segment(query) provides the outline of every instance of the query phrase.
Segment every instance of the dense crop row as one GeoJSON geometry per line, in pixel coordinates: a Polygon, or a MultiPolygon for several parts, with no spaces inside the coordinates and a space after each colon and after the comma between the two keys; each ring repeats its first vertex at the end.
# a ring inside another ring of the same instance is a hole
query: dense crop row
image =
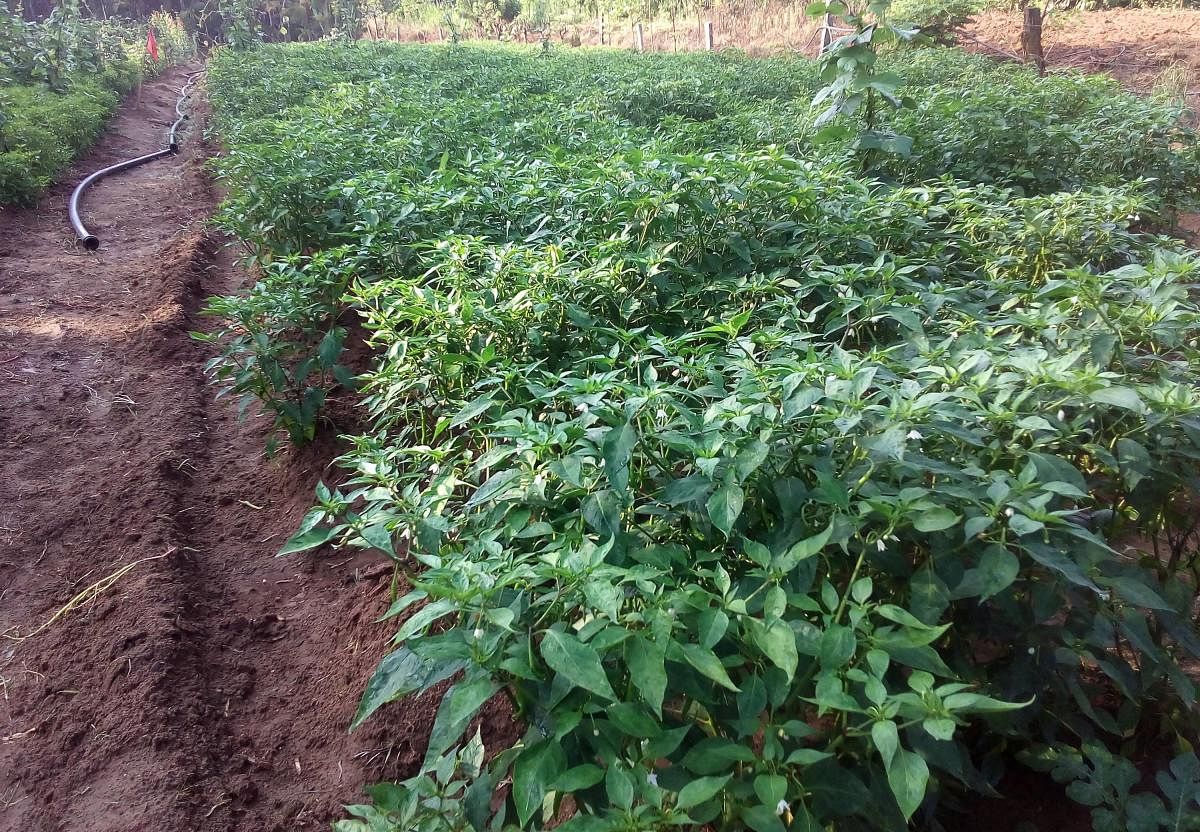
{"type": "Polygon", "coordinates": [[[1137,230],[1195,189],[1196,141],[1167,111],[1088,78],[1046,79],[945,51],[895,61],[917,100],[891,123],[915,139],[911,156],[886,158],[866,176],[850,145],[811,142],[814,69],[806,62],[362,46],[277,49],[217,58],[209,77],[229,151],[219,164],[231,191],[220,221],[250,245],[262,276],[250,293],[210,303],[229,322],[211,371],[236,393],[259,398],[296,442],[314,435],[328,390],[356,387],[368,422],[341,460],[349,478],[325,488],[286,552],[330,544],[375,548],[393,559],[412,590],[394,602],[395,645],[368,686],[356,722],[384,704],[450,678],[422,768],[406,783],[379,786],[344,830],[538,828],[557,816],[570,829],[651,829],[693,824],[775,830],[954,828],[966,793],[994,794],[1005,765],[1045,768],[1093,811],[1097,829],[1197,829],[1200,789],[1195,685],[1186,670],[1197,659],[1195,469],[1200,456],[1199,308],[1189,293],[1200,263],[1177,243],[1137,230]],[[517,747],[488,749],[463,734],[483,703],[503,691],[527,726],[517,747]],[[343,364],[347,339],[364,333],[372,350],[357,381],[343,364]],[[1140,784],[1135,763],[1158,771],[1140,784]]]}

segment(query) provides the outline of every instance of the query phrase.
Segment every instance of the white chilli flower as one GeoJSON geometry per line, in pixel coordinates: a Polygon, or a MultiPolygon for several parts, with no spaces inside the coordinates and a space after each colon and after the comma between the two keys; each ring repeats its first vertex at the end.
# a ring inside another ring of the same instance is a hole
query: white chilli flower
{"type": "Polygon", "coordinates": [[[434,463],[429,466],[428,472],[432,475],[436,475],[439,471],[439,467],[437,463],[434,463]]]}
{"type": "Polygon", "coordinates": [[[923,439],[923,435],[917,430],[913,429],[908,432],[907,438],[911,440],[919,440],[923,439]]]}
{"type": "Polygon", "coordinates": [[[473,632],[473,638],[477,640],[483,638],[484,631],[480,628],[476,628],[473,632]]]}
{"type": "Polygon", "coordinates": [[[1010,507],[1005,509],[1005,516],[1010,517],[1014,516],[1014,512],[1015,513],[1013,508],[1010,507]]]}
{"type": "Polygon", "coordinates": [[[648,784],[657,788],[658,784],[657,774],[653,773],[648,773],[646,779],[648,784]]]}
{"type": "Polygon", "coordinates": [[[776,807],[776,815],[781,816],[789,811],[789,803],[785,800],[781,799],[778,803],[776,807]]]}
{"type": "Polygon", "coordinates": [[[885,551],[886,547],[885,541],[881,538],[876,541],[876,546],[878,551],[881,552],[885,551]]]}

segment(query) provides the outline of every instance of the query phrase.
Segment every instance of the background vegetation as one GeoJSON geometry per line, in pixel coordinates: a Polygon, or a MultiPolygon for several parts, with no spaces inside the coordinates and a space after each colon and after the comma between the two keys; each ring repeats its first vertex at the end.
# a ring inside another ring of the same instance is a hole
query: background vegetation
{"type": "Polygon", "coordinates": [[[244,48],[265,40],[309,40],[389,34],[390,27],[406,21],[435,21],[444,38],[465,35],[551,37],[554,27],[606,13],[617,19],[668,16],[673,22],[681,15],[703,10],[680,2],[668,6],[659,0],[608,7],[564,2],[540,2],[523,9],[519,0],[464,0],[458,3],[416,4],[402,0],[335,0],[290,2],[247,0],[165,4],[170,12],[126,0],[82,6],[79,0],[66,0],[52,5],[36,2],[0,5],[0,203],[30,203],[77,154],[93,142],[122,96],[143,78],[193,53],[196,37],[244,48]],[[154,63],[143,49],[147,31],[153,27],[160,47],[160,59],[154,63]]]}
{"type": "Polygon", "coordinates": [[[147,24],[115,19],[96,20],[82,17],[76,0],[65,0],[43,21],[31,22],[0,8],[0,204],[31,202],[78,154],[95,140],[124,94],[132,90],[147,74],[153,74],[193,53],[191,39],[177,19],[163,13],[154,14],[147,24]],[[155,28],[160,58],[155,62],[145,51],[148,26],[155,28]]]}
{"type": "MultiPolygon", "coordinates": [[[[748,48],[765,41],[781,48],[802,48],[814,28],[804,16],[808,3],[800,0],[91,0],[84,9],[88,18],[146,20],[154,11],[164,11],[178,18],[190,32],[198,33],[208,42],[232,42],[249,35],[269,41],[309,41],[338,35],[440,39],[471,37],[530,41],[546,36],[563,42],[596,40],[598,19],[607,20],[607,42],[631,46],[630,23],[642,22],[664,39],[661,45],[699,44],[699,27],[704,19],[718,19],[721,45],[748,48]],[[796,36],[796,42],[776,42],[781,30],[796,36]]],[[[946,41],[953,29],[984,8],[1017,8],[1016,0],[901,0],[894,4],[895,19],[923,26],[930,36],[946,41]]],[[[1053,4],[1058,11],[1133,6],[1189,7],[1194,0],[1068,0],[1053,4]]],[[[29,21],[44,21],[63,5],[55,0],[6,0],[10,13],[29,21]]]]}
{"type": "MultiPolygon", "coordinates": [[[[747,49],[759,48],[792,49],[815,46],[815,23],[805,18],[806,1],[784,0],[363,0],[361,8],[365,31],[372,36],[406,39],[460,36],[529,41],[545,35],[565,44],[577,39],[594,44],[599,42],[598,21],[605,20],[605,43],[632,47],[631,24],[644,23],[647,46],[671,49],[701,47],[703,20],[715,21],[718,46],[747,49]]],[[[928,35],[943,42],[974,15],[989,9],[1015,10],[1024,6],[1014,0],[928,0],[924,2],[894,2],[893,18],[922,26],[928,35]]],[[[1069,0],[1052,4],[1056,15],[1071,11],[1126,7],[1155,7],[1186,8],[1195,4],[1190,0],[1069,0]]]]}

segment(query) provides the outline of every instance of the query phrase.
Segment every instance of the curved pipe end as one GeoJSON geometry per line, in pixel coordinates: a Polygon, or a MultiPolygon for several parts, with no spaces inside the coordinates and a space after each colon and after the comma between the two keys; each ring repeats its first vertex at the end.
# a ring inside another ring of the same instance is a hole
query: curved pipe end
{"type": "Polygon", "coordinates": [[[86,250],[91,251],[97,250],[100,246],[100,241],[98,237],[92,234],[88,234],[79,239],[86,250]]]}

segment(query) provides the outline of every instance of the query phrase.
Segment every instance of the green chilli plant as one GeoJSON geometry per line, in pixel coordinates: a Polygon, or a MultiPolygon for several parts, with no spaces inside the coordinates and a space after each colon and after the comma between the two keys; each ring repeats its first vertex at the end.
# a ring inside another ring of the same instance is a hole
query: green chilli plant
{"type": "Polygon", "coordinates": [[[850,128],[833,123],[840,117],[851,117],[861,114],[862,129],[858,131],[854,141],[855,148],[864,152],[864,166],[869,168],[875,155],[879,152],[907,156],[912,150],[912,138],[881,128],[881,103],[897,108],[904,106],[905,101],[897,95],[903,80],[896,72],[879,70],[878,45],[913,39],[917,31],[890,24],[887,14],[892,0],[872,0],[863,6],[839,2],[817,2],[807,6],[807,15],[815,17],[829,15],[846,23],[853,30],[833,40],[819,58],[820,78],[825,85],[813,97],[813,108],[825,108],[815,120],[814,127],[825,128],[816,141],[843,138],[850,128]]]}
{"type": "Polygon", "coordinates": [[[334,0],[334,18],[335,26],[334,37],[348,42],[353,42],[361,35],[364,16],[359,0],[334,0]]]}
{"type": "Polygon", "coordinates": [[[953,44],[959,31],[977,14],[982,11],[984,4],[981,0],[895,0],[889,13],[892,20],[898,23],[916,28],[919,35],[915,42],[948,45],[953,44]]]}
{"type": "MultiPolygon", "coordinates": [[[[42,21],[24,21],[19,14],[0,7],[0,80],[21,85],[44,85],[54,92],[61,94],[99,79],[101,84],[114,79],[113,75],[137,74],[137,67],[129,67],[145,38],[145,26],[114,18],[99,20],[82,17],[78,0],[65,0],[42,21]]],[[[120,84],[122,91],[136,81],[136,76],[130,84],[120,84]]]]}
{"type": "Polygon", "coordinates": [[[33,48],[30,40],[31,26],[19,15],[9,10],[6,5],[0,5],[0,82],[10,83],[30,80],[30,71],[32,66],[33,48]]]}
{"type": "Polygon", "coordinates": [[[462,32],[456,15],[451,11],[447,11],[442,14],[441,23],[442,27],[446,30],[448,39],[451,44],[456,45],[460,43],[462,39],[462,32]]]}
{"type": "Polygon", "coordinates": [[[56,6],[41,28],[39,47],[34,56],[33,79],[45,82],[53,91],[65,91],[69,75],[78,68],[77,44],[80,33],[78,0],[65,0],[56,6]]]}
{"type": "Polygon", "coordinates": [[[913,83],[918,107],[873,111],[875,130],[901,123],[921,141],[910,156],[887,155],[888,184],[843,153],[813,153],[804,138],[822,68],[814,62],[503,48],[417,48],[359,41],[216,55],[209,80],[227,153],[216,163],[230,190],[217,221],[254,251],[260,279],[247,292],[213,302],[222,352],[209,369],[302,440],[341,364],[354,363],[358,421],[346,437],[336,482],[325,483],[282,554],[328,548],[373,550],[395,567],[385,620],[395,633],[352,718],[356,727],[393,702],[434,688],[442,694],[422,759],[406,781],[376,785],[336,828],[350,832],[546,829],[593,832],[702,828],[719,832],[889,832],[964,828],[964,811],[1006,789],[1006,770],[1041,767],[1109,827],[1181,831],[1196,813],[1192,752],[1200,743],[1196,682],[1200,480],[1200,256],[1142,228],[1174,186],[1164,171],[1195,172],[1196,136],[1173,129],[1177,114],[1090,78],[1040,78],[963,53],[900,49],[882,58],[913,83]],[[503,701],[519,723],[503,741],[487,730],[503,701]],[[1045,140],[1046,125],[1090,134],[1086,144],[1045,140]]]}
{"type": "MultiPolygon", "coordinates": [[[[307,257],[293,257],[273,262],[264,269],[262,278],[248,297],[212,297],[202,312],[220,318],[224,324],[212,333],[192,332],[194,339],[220,345],[220,353],[205,366],[209,377],[222,387],[222,393],[237,396],[241,403],[239,414],[245,416],[252,401],[261,401],[272,416],[273,426],[294,444],[302,444],[315,438],[322,407],[333,388],[354,389],[353,373],[341,362],[347,329],[337,324],[333,309],[352,273],[352,269],[336,266],[343,278],[339,281],[322,266],[344,253],[336,249],[307,257]],[[313,280],[313,273],[320,273],[321,281],[313,280]]],[[[267,446],[268,454],[273,454],[278,443],[274,435],[267,446]]]]}
{"type": "Polygon", "coordinates": [[[237,51],[244,51],[252,48],[263,40],[257,12],[253,0],[220,0],[219,9],[225,40],[229,47],[237,51]]]}

